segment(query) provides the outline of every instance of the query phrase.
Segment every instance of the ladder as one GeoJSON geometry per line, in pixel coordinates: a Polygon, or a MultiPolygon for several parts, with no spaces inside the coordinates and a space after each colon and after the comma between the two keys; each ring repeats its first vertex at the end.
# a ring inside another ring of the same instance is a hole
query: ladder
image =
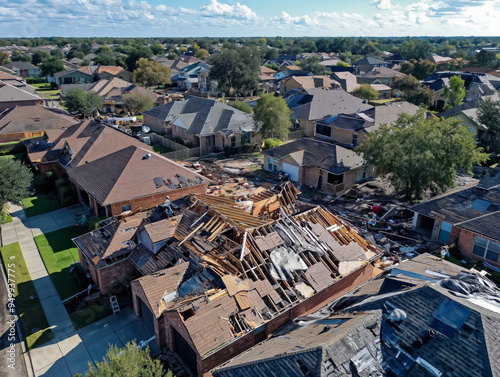
{"type": "Polygon", "coordinates": [[[112,311],[113,309],[113,314],[116,315],[116,313],[121,313],[121,312],[116,296],[111,296],[110,299],[110,304],[112,311]]]}

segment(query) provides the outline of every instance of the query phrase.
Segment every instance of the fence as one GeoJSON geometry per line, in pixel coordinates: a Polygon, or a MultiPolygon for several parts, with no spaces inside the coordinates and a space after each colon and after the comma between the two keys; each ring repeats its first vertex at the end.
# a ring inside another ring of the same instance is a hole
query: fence
{"type": "Polygon", "coordinates": [[[175,142],[160,135],[154,134],[148,134],[144,136],[149,136],[151,140],[152,145],[153,144],[157,143],[166,148],[176,151],[180,151],[189,150],[189,148],[181,144],[175,142]]]}
{"type": "Polygon", "coordinates": [[[172,152],[160,154],[163,156],[170,159],[175,160],[181,160],[190,158],[195,157],[200,157],[201,153],[200,154],[200,149],[201,148],[198,147],[194,148],[190,148],[192,149],[187,148],[182,150],[179,150],[172,152]]]}
{"type": "Polygon", "coordinates": [[[297,131],[289,132],[287,138],[289,140],[294,140],[299,139],[306,136],[305,131],[306,130],[299,130],[297,131]]]}

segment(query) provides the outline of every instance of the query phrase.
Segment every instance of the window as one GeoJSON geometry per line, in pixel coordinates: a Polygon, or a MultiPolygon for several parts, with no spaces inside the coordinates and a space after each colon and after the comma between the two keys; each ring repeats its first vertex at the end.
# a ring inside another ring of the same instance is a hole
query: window
{"type": "Polygon", "coordinates": [[[328,173],[327,183],[335,185],[343,183],[343,175],[339,175],[330,173],[328,173]]]}
{"type": "Polygon", "coordinates": [[[492,261],[497,262],[499,258],[500,254],[500,243],[495,242],[478,236],[476,236],[475,239],[472,254],[492,261]]]}
{"type": "Polygon", "coordinates": [[[236,137],[234,136],[232,137],[231,138],[231,146],[234,147],[236,146],[236,137]]]}
{"type": "Polygon", "coordinates": [[[362,178],[365,179],[367,178],[367,166],[364,166],[363,169],[362,178]]]}
{"type": "Polygon", "coordinates": [[[128,211],[131,210],[131,204],[126,204],[128,205],[123,205],[122,208],[122,212],[128,211]]]}
{"type": "Polygon", "coordinates": [[[331,127],[325,125],[317,124],[316,127],[316,133],[317,135],[321,135],[329,137],[331,137],[331,127]]]}
{"type": "Polygon", "coordinates": [[[352,138],[352,143],[351,141],[352,146],[357,146],[357,143],[358,137],[357,133],[353,133],[352,138]]]}

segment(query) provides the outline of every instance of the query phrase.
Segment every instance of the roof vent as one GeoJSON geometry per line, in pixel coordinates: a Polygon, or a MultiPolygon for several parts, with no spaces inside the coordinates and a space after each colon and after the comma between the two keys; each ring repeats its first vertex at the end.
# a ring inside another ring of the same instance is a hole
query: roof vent
{"type": "Polygon", "coordinates": [[[143,157],[143,160],[146,160],[150,158],[151,156],[151,154],[149,153],[147,154],[143,157]]]}

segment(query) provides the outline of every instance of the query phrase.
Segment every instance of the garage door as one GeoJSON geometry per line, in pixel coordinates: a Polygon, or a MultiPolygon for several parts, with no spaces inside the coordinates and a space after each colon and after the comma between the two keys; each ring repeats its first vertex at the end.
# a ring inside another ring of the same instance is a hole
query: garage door
{"type": "Polygon", "coordinates": [[[173,329],[174,332],[175,348],[177,355],[181,358],[183,366],[188,369],[192,375],[197,375],[197,357],[195,352],[187,342],[177,331],[178,330],[173,329]]]}
{"type": "Polygon", "coordinates": [[[155,334],[154,326],[154,322],[153,315],[148,308],[141,299],[138,299],[140,303],[140,307],[141,315],[140,319],[143,324],[149,332],[153,335],[155,334]]]}
{"type": "Polygon", "coordinates": [[[282,163],[282,172],[283,172],[289,175],[291,181],[298,182],[299,180],[299,167],[286,163],[282,163]]]}

